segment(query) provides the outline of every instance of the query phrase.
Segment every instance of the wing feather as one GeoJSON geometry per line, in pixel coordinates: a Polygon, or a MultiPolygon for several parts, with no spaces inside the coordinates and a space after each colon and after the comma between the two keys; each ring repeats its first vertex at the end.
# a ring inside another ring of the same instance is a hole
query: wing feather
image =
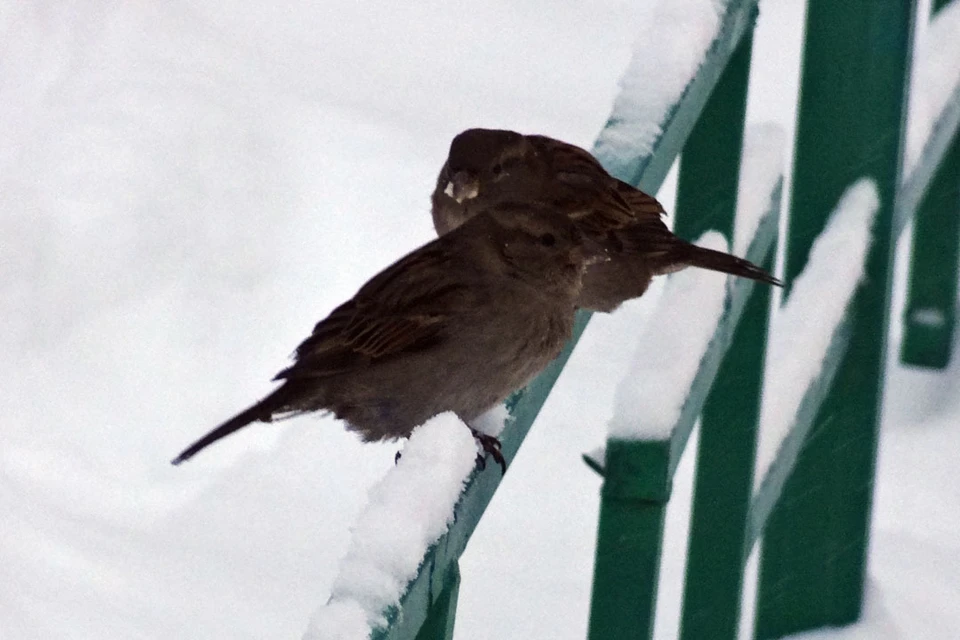
{"type": "Polygon", "coordinates": [[[458,306],[454,298],[469,295],[468,287],[456,277],[457,270],[452,268],[456,255],[434,241],[390,266],[363,286],[354,298],[337,308],[326,318],[316,325],[312,334],[297,347],[294,356],[295,364],[277,374],[276,379],[324,377],[361,367],[408,352],[426,348],[440,339],[451,310],[458,306]]]}

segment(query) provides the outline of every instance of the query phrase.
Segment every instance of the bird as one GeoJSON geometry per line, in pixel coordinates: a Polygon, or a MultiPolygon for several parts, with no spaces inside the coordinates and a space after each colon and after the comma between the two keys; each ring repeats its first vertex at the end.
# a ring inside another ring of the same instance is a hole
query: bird
{"type": "MultiPolygon", "coordinates": [[[[281,384],[273,392],[204,435],[171,461],[177,466],[211,444],[251,424],[317,411],[332,413],[367,442],[408,437],[413,428],[441,412],[452,411],[467,424],[523,386],[555,358],[571,335],[583,274],[588,264],[605,259],[606,249],[584,237],[575,224],[535,203],[498,203],[451,231],[406,255],[369,280],[353,297],[333,310],[294,351],[292,364],[273,377],[281,384]]],[[[505,468],[498,439],[473,431],[481,446],[505,468]]]]}
{"type": "Polygon", "coordinates": [[[514,131],[475,128],[460,132],[451,142],[448,157],[440,170],[431,201],[431,211],[437,235],[449,233],[484,208],[505,201],[532,202],[543,204],[573,219],[586,236],[604,244],[609,252],[609,260],[592,265],[587,269],[578,306],[591,311],[612,312],[627,300],[639,297],[646,291],[653,277],[670,273],[692,266],[726,273],[778,286],[783,284],[764,270],[746,260],[726,253],[699,247],[673,235],[662,219],[667,214],[656,198],[610,175],[590,153],[579,147],[544,135],[525,135],[514,131]]]}

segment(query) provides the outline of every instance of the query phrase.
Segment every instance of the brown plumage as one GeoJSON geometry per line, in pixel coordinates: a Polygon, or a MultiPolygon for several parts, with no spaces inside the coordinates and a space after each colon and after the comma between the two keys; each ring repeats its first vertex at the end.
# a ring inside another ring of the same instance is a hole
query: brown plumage
{"type": "Polygon", "coordinates": [[[293,364],[274,377],[283,383],[273,393],[205,435],[172,461],[178,465],[202,449],[250,423],[315,411],[328,411],[342,419],[367,442],[408,436],[413,428],[440,412],[453,411],[466,422],[474,419],[531,379],[557,355],[572,333],[575,305],[587,263],[602,258],[603,250],[588,241],[572,222],[532,204],[497,204],[450,233],[410,253],[369,280],[352,299],[333,310],[296,349],[293,364]]]}
{"type": "Polygon", "coordinates": [[[573,219],[584,234],[608,247],[611,260],[589,267],[578,306],[595,311],[613,311],[624,301],[643,295],[653,277],[693,266],[719,271],[780,286],[779,281],[749,261],[724,253],[695,246],[675,236],[663,222],[664,209],[655,198],[609,175],[592,155],[579,147],[548,137],[501,130],[469,129],[452,140],[448,158],[440,172],[432,199],[432,215],[437,233],[442,235],[456,228],[484,208],[506,201],[537,202],[573,219]]]}

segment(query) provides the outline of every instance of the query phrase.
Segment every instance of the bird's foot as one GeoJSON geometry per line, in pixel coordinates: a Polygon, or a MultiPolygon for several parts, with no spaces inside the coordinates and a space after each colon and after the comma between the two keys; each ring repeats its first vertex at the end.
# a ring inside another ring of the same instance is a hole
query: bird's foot
{"type": "MultiPolygon", "coordinates": [[[[490,454],[494,461],[500,465],[503,474],[505,474],[506,468],[506,462],[502,452],[502,446],[499,439],[471,428],[471,432],[481,447],[484,453],[490,454]]],[[[478,454],[477,459],[477,464],[481,470],[486,468],[486,464],[484,454],[478,454]]]]}

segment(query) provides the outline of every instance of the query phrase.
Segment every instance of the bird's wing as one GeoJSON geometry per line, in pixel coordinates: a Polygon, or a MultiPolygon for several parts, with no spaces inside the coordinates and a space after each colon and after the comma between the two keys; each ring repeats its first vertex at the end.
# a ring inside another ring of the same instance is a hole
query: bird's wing
{"type": "Polygon", "coordinates": [[[530,136],[537,150],[550,160],[551,175],[559,186],[552,191],[554,205],[565,210],[568,216],[577,221],[579,227],[590,236],[603,242],[613,251],[640,254],[654,258],[664,256],[680,242],[669,230],[663,221],[665,210],[656,198],[611,176],[593,155],[580,147],[542,136],[530,136]]]}
{"type": "Polygon", "coordinates": [[[579,228],[591,237],[605,243],[609,250],[620,252],[639,253],[652,256],[660,255],[675,245],[677,240],[667,227],[661,216],[662,208],[657,200],[638,190],[625,191],[617,187],[620,182],[609,178],[610,182],[603,186],[592,185],[583,189],[583,198],[569,198],[562,206],[568,206],[567,215],[577,222],[579,228]]]}
{"type": "Polygon", "coordinates": [[[580,147],[544,136],[529,136],[540,153],[549,160],[550,174],[557,187],[553,191],[559,205],[568,207],[571,217],[580,221],[585,231],[597,233],[620,230],[639,224],[644,225],[649,224],[647,218],[653,218],[650,224],[656,227],[660,217],[665,213],[661,204],[653,197],[611,176],[593,155],[580,147]]]}
{"type": "Polygon", "coordinates": [[[312,334],[296,348],[294,364],[277,375],[278,379],[322,377],[369,365],[376,361],[425,348],[437,341],[456,302],[454,298],[466,295],[467,286],[452,276],[451,253],[436,245],[436,241],[396,262],[365,284],[355,297],[334,310],[330,315],[316,325],[312,334]]]}
{"type": "Polygon", "coordinates": [[[637,188],[619,180],[615,180],[615,189],[618,194],[628,205],[637,217],[644,217],[649,216],[659,218],[667,214],[661,203],[654,197],[637,188]]]}

